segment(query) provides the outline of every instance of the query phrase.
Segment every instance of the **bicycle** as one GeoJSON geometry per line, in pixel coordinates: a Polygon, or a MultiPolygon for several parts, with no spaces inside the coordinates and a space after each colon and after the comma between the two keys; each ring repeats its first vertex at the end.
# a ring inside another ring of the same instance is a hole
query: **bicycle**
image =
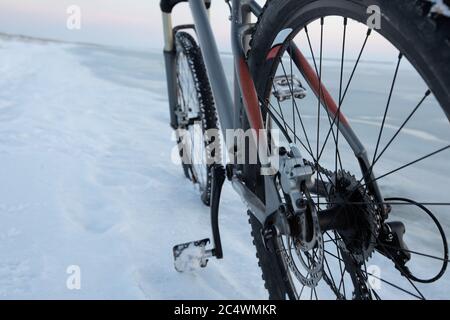
{"type": "Polygon", "coordinates": [[[213,246],[208,250],[209,238],[174,246],[175,266],[179,272],[193,265],[205,267],[210,258],[223,258],[218,219],[222,186],[227,179],[247,206],[252,235],[265,285],[271,299],[333,298],[338,299],[382,299],[373,281],[407,296],[425,300],[422,285],[442,281],[449,261],[447,240],[438,215],[428,207],[447,210],[449,195],[445,187],[448,150],[450,146],[447,133],[450,108],[450,19],[430,1],[342,0],[270,0],[262,7],[252,0],[225,0],[230,9],[231,32],[235,79],[233,99],[209,21],[210,0],[162,0],[160,4],[163,19],[165,43],[164,52],[170,110],[170,124],[176,133],[185,176],[199,186],[203,202],[210,206],[213,246]],[[381,48],[395,54],[394,64],[379,63],[366,74],[375,77],[369,86],[355,82],[364,67],[364,56],[369,47],[376,52],[381,48]],[[194,25],[172,26],[171,11],[180,2],[188,2],[193,16],[194,25]],[[408,285],[407,289],[368,270],[367,262],[376,256],[387,269],[393,269],[397,280],[408,285]],[[396,190],[380,184],[387,178],[407,194],[442,196],[441,200],[427,202],[401,197],[384,197],[396,190]],[[402,148],[428,150],[433,142],[440,144],[438,148],[411,158],[401,166],[392,166],[393,161],[408,155],[402,148]],[[228,139],[226,130],[250,130],[249,141],[238,149],[236,139],[228,139]],[[368,8],[379,8],[381,28],[367,26],[368,8]],[[414,245],[433,244],[429,252],[420,252],[407,246],[405,236],[416,235],[414,245]],[[424,116],[429,117],[433,134],[428,135],[414,128],[423,123],[424,116]],[[409,97],[395,97],[399,77],[410,81],[403,88],[409,97]],[[256,150],[257,163],[248,162],[248,154],[239,162],[240,153],[256,150]],[[325,60],[325,52],[339,47],[337,60],[325,60]],[[438,264],[433,275],[426,277],[420,273],[433,271],[425,257],[438,264]],[[397,152],[382,165],[383,156],[395,146],[397,152]],[[406,105],[411,102],[412,109],[403,108],[393,113],[393,104],[406,105]],[[390,178],[398,172],[406,174],[399,178],[411,188],[390,178]],[[372,131],[375,138],[365,145],[361,140],[372,131]],[[419,167],[433,158],[433,167],[426,170],[419,167]],[[221,150],[229,155],[229,161],[223,165],[221,150]],[[208,131],[219,130],[223,134],[212,137],[208,131]],[[351,124],[358,126],[364,134],[357,134],[351,124]],[[419,261],[421,267],[411,270],[414,261],[419,261]],[[383,105],[380,114],[371,105],[383,105]],[[334,44],[331,49],[327,47],[326,36],[334,44]],[[386,88],[386,96],[380,97],[381,88],[386,88]],[[357,114],[351,117],[344,115],[344,111],[357,114]],[[422,217],[412,219],[413,211],[422,217]],[[397,144],[399,138],[405,138],[405,143],[397,144]],[[389,129],[394,133],[384,138],[389,129]],[[423,85],[423,92],[414,89],[423,85]],[[432,180],[427,188],[426,177],[432,180]],[[334,28],[327,28],[328,21],[334,28]]]}

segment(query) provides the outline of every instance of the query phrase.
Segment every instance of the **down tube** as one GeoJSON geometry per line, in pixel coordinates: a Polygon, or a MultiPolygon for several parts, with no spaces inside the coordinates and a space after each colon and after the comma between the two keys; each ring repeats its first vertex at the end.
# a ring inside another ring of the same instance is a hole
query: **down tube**
{"type": "Polygon", "coordinates": [[[224,139],[226,138],[226,129],[233,129],[233,102],[231,94],[220,57],[216,42],[210,24],[207,11],[203,0],[189,0],[189,3],[196,28],[197,35],[200,45],[208,76],[216,105],[220,123],[224,139]]]}

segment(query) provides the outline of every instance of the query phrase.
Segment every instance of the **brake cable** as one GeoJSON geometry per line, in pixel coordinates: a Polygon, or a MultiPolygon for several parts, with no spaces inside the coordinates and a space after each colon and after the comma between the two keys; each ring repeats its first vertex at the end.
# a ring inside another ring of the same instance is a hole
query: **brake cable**
{"type": "MultiPolygon", "coordinates": [[[[442,240],[444,251],[444,259],[433,257],[443,261],[442,267],[438,273],[434,277],[427,279],[423,279],[419,278],[412,274],[408,267],[404,264],[402,265],[395,261],[394,262],[402,274],[411,280],[421,283],[431,283],[436,281],[442,277],[446,271],[449,262],[448,255],[448,245],[445,233],[439,221],[433,213],[427,208],[423,205],[415,201],[409,199],[403,198],[386,198],[385,201],[400,201],[407,202],[416,206],[420,208],[424,212],[431,218],[438,229],[442,240]]],[[[400,248],[397,249],[410,253],[415,254],[419,254],[419,253],[412,251],[400,248]]],[[[382,246],[386,246],[383,243],[382,246]]],[[[428,256],[431,258],[433,256],[428,256]]]]}

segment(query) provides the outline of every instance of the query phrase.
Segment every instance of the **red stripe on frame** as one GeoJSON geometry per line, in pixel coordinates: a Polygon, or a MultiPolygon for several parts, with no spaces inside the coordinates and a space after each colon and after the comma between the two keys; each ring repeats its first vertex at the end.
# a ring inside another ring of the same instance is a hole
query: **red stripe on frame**
{"type": "Polygon", "coordinates": [[[247,64],[243,58],[239,58],[239,69],[240,83],[244,100],[244,104],[246,108],[247,115],[251,128],[259,130],[264,128],[262,116],[256,91],[253,80],[250,74],[247,64]]]}
{"type": "Polygon", "coordinates": [[[269,52],[266,58],[266,60],[272,59],[276,58],[280,50],[281,46],[282,45],[278,45],[274,47],[269,51],[269,52]]]}
{"type": "MultiPolygon", "coordinates": [[[[336,103],[328,91],[325,87],[320,81],[315,70],[312,67],[302,53],[297,48],[296,52],[296,56],[298,60],[297,66],[300,68],[303,75],[310,86],[313,90],[316,96],[319,96],[319,92],[321,92],[321,100],[325,106],[332,115],[336,116],[338,111],[338,107],[336,103]]],[[[339,109],[339,122],[343,124],[347,127],[349,126],[348,121],[339,109]]],[[[335,121],[336,126],[338,121],[335,121]]]]}

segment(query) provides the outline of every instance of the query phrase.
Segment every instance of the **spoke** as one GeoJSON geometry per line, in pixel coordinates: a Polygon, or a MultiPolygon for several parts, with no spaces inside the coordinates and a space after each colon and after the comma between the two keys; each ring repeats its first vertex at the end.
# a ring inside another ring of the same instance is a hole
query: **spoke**
{"type": "MultiPolygon", "coordinates": [[[[284,128],[286,131],[287,133],[287,128],[286,123],[283,112],[281,105],[278,99],[276,99],[277,101],[278,106],[282,120],[284,124],[284,128]]],[[[275,87],[273,83],[272,82],[272,87],[275,92],[275,87]]]]}
{"type": "Polygon", "coordinates": [[[327,272],[324,272],[323,277],[324,281],[327,283],[331,290],[336,296],[337,299],[342,299],[342,295],[338,290],[333,280],[330,280],[330,279],[326,273],[327,272]]]}
{"type": "MultiPolygon", "coordinates": [[[[339,132],[338,130],[336,135],[334,131],[332,128],[333,128],[331,117],[329,113],[330,112],[326,112],[330,128],[332,129],[331,133],[332,133],[333,138],[335,145],[335,163],[336,173],[337,171],[337,165],[339,162],[340,169],[343,170],[342,162],[338,146],[338,138],[339,132]]],[[[326,141],[325,144],[323,147],[324,148],[326,144],[326,141]]],[[[322,147],[321,150],[322,152],[322,147]]]]}
{"type": "MultiPolygon", "coordinates": [[[[419,296],[388,281],[375,276],[369,273],[362,270],[360,271],[364,272],[370,275],[383,282],[396,288],[417,298],[421,299],[425,299],[421,293],[417,288],[412,282],[411,280],[407,278],[407,279],[420,296],[419,296]]],[[[340,261],[345,263],[343,259],[328,251],[329,250],[324,250],[324,252],[335,258],[340,261]]],[[[341,283],[338,290],[340,291],[344,277],[344,274],[346,269],[344,269],[344,271],[341,275],[341,283]]]]}
{"type": "MultiPolygon", "coordinates": [[[[340,282],[338,290],[340,291],[341,287],[343,288],[344,295],[346,298],[345,287],[345,280],[344,282],[345,274],[346,270],[347,270],[345,265],[344,264],[344,268],[341,273],[341,282],[340,282]]],[[[342,261],[343,263],[343,260],[342,261]]]]}
{"type": "Polygon", "coordinates": [[[378,294],[375,290],[371,289],[372,294],[374,295],[377,300],[382,300],[378,294]]]}
{"type": "MultiPolygon", "coordinates": [[[[369,175],[372,173],[373,168],[378,161],[402,130],[415,113],[431,93],[432,92],[428,89],[422,98],[406,119],[392,137],[380,153],[376,158],[376,160],[374,156],[374,160],[368,171],[369,175]]],[[[360,182],[366,178],[368,174],[366,174],[358,181],[360,182]]]]}
{"type": "Polygon", "coordinates": [[[403,56],[400,52],[398,59],[396,67],[389,94],[388,99],[383,116],[381,127],[378,136],[376,146],[372,163],[375,161],[377,155],[380,142],[383,132],[385,124],[386,119],[390,105],[395,85],[397,78],[400,65],[403,56]]]}
{"type": "Polygon", "coordinates": [[[324,258],[325,264],[330,275],[331,279],[327,277],[325,270],[324,272],[324,276],[326,276],[325,280],[339,299],[340,293],[337,289],[335,281],[327,260],[325,256],[324,258]]]}
{"type": "MultiPolygon", "coordinates": [[[[352,202],[346,201],[345,204],[356,205],[362,205],[370,203],[372,204],[381,205],[387,204],[388,205],[404,205],[415,206],[418,204],[426,206],[450,206],[450,203],[438,202],[417,202],[413,203],[403,202],[392,202],[388,201],[382,202],[373,202],[369,201],[365,202],[352,202]]],[[[326,202],[321,204],[332,205],[336,205],[343,204],[340,202],[326,202]]]]}
{"type": "MultiPolygon", "coordinates": [[[[336,296],[338,298],[342,298],[342,295],[337,288],[331,269],[328,263],[328,260],[324,256],[325,266],[328,271],[329,275],[327,274],[326,270],[323,270],[323,276],[324,280],[336,296]]],[[[310,254],[306,252],[307,261],[308,267],[311,267],[311,259],[310,254]]],[[[317,254],[317,250],[312,253],[316,258],[318,258],[317,254]]],[[[289,249],[289,252],[291,252],[291,250],[295,250],[295,248],[291,245],[289,249]]],[[[314,292],[315,290],[314,288],[313,292],[317,300],[317,292],[314,292]]],[[[306,285],[303,285],[300,294],[300,297],[305,286],[306,285]]],[[[286,248],[280,250],[284,251],[288,252],[288,251],[286,248]]]]}
{"type": "Polygon", "coordinates": [[[336,241],[334,241],[336,245],[336,247],[337,255],[336,255],[332,253],[327,250],[324,250],[325,252],[338,260],[340,268],[340,274],[341,278],[338,290],[340,292],[342,286],[344,297],[347,297],[346,293],[345,280],[345,272],[347,271],[347,267],[346,263],[343,258],[340,257],[339,247],[336,241]],[[342,263],[344,264],[344,268],[342,268],[342,263]]]}
{"type": "Polygon", "coordinates": [[[304,28],[304,29],[307,39],[309,47],[313,61],[314,67],[317,75],[318,74],[319,74],[315,58],[315,56],[310,39],[308,29],[306,25],[304,28]]]}
{"type": "MultiPolygon", "coordinates": [[[[390,248],[402,251],[407,252],[418,255],[445,262],[450,262],[450,259],[446,258],[439,257],[424,253],[412,250],[402,248],[395,246],[393,246],[377,242],[369,242],[369,244],[377,245],[381,245],[386,248],[390,248]]],[[[350,238],[347,240],[353,241],[357,241],[362,242],[363,240],[355,238],[350,238]]],[[[333,241],[334,243],[334,240],[330,239],[323,242],[325,243],[333,241]]],[[[338,259],[338,257],[334,256],[334,257],[338,259]]]]}
{"type": "MultiPolygon", "coordinates": [[[[295,112],[294,108],[296,107],[295,98],[293,94],[293,74],[292,61],[292,57],[293,56],[289,55],[290,59],[290,67],[291,83],[289,86],[290,90],[291,90],[292,108],[292,116],[293,122],[294,132],[296,132],[296,125],[295,116],[295,112]]],[[[291,45],[291,43],[290,42],[289,45],[289,49],[291,45]]],[[[283,69],[284,71],[284,67],[283,65],[283,69]]],[[[288,83],[289,85],[289,81],[288,79],[288,83]]],[[[297,110],[298,112],[298,107],[297,110]]],[[[291,51],[290,49],[289,51],[291,51]]],[[[294,140],[295,142],[295,139],[294,140]]]]}
{"type": "MultiPolygon", "coordinates": [[[[311,154],[313,154],[313,153],[307,133],[297,104],[294,97],[293,88],[291,84],[290,85],[288,80],[288,86],[292,97],[293,109],[295,105],[295,107],[296,113],[299,118],[303,133],[305,136],[306,141],[311,154]]],[[[280,59],[280,63],[284,74],[286,78],[287,80],[288,78],[285,67],[281,58],[280,59]]],[[[293,124],[294,128],[293,129],[294,133],[294,137],[297,137],[295,127],[295,123],[296,123],[295,119],[295,115],[293,112],[293,124]]],[[[294,113],[294,108],[293,111],[294,113]]]]}
{"type": "Polygon", "coordinates": [[[332,253],[327,250],[324,250],[324,252],[330,255],[338,260],[342,261],[343,262],[345,261],[341,258],[332,253]]]}
{"type": "Polygon", "coordinates": [[[423,97],[420,101],[412,111],[405,121],[404,121],[400,127],[396,132],[394,135],[380,153],[375,160],[372,165],[373,166],[380,158],[387,149],[398,135],[411,118],[423,103],[428,96],[430,95],[431,91],[429,90],[427,90],[423,97]]]}
{"type": "Polygon", "coordinates": [[[388,248],[392,248],[397,250],[406,252],[422,256],[441,261],[446,262],[450,262],[450,259],[446,258],[443,258],[435,256],[428,254],[423,253],[411,250],[393,246],[388,245],[384,244],[383,246],[388,248]]]}
{"type": "MultiPolygon", "coordinates": [[[[323,32],[324,18],[321,18],[321,32],[320,53],[319,70],[317,69],[317,65],[314,52],[313,51],[307,27],[304,28],[307,36],[308,43],[313,61],[316,74],[319,79],[318,109],[317,130],[317,159],[320,159],[319,154],[319,147],[320,143],[319,139],[320,123],[320,107],[322,103],[322,69],[323,47],[323,32]]],[[[328,109],[326,113],[330,125],[330,129],[333,127],[330,114],[329,114],[328,109]]],[[[333,137],[336,147],[338,145],[334,130],[331,130],[333,137]]],[[[337,157],[339,161],[342,170],[342,165],[338,149],[336,149],[337,157]]],[[[328,131],[329,136],[330,131],[328,131]]],[[[322,149],[325,147],[323,145],[322,149]]]]}
{"type": "Polygon", "coordinates": [[[366,186],[376,181],[392,174],[408,167],[414,164],[424,160],[432,156],[444,151],[449,148],[450,148],[450,144],[444,147],[435,151],[415,160],[404,165],[400,167],[371,180],[362,185],[366,186]]]}
{"type": "MultiPolygon", "coordinates": [[[[314,52],[312,46],[307,27],[304,28],[307,38],[308,43],[314,66],[316,73],[319,79],[319,84],[318,105],[317,132],[317,136],[316,140],[317,144],[317,165],[320,158],[319,153],[319,147],[320,143],[319,139],[320,125],[320,107],[322,103],[322,71],[323,49],[323,34],[324,18],[321,18],[321,34],[320,49],[320,53],[319,70],[317,69],[317,65],[314,52]]],[[[334,121],[332,122],[329,112],[327,110],[326,114],[330,125],[330,129],[332,129],[334,121]]],[[[335,144],[338,145],[334,130],[331,130],[335,144]]],[[[342,165],[339,152],[340,151],[336,150],[340,165],[342,170],[342,165]]],[[[323,146],[320,153],[321,154],[323,150],[324,146],[323,146]]],[[[328,130],[328,137],[330,133],[328,130]]]]}
{"type": "Polygon", "coordinates": [[[299,295],[299,300],[300,300],[305,287],[304,283],[302,286],[302,288],[299,295]]]}
{"type": "Polygon", "coordinates": [[[358,56],[348,82],[345,89],[341,99],[339,102],[339,105],[343,105],[342,104],[345,98],[349,88],[354,75],[361,58],[367,43],[369,36],[371,35],[372,29],[368,29],[366,36],[361,49],[358,56]]]}
{"type": "Polygon", "coordinates": [[[324,144],[318,158],[319,160],[323,152],[324,147],[328,140],[333,127],[337,119],[339,119],[340,113],[340,111],[349,88],[353,78],[356,70],[361,58],[367,43],[368,39],[371,34],[372,30],[370,29],[369,28],[362,46],[357,59],[353,68],[345,89],[339,102],[337,111],[334,117],[331,128],[329,130],[326,136],[324,144]]]}
{"type": "MultiPolygon", "coordinates": [[[[273,112],[274,112],[280,117],[281,117],[277,110],[276,110],[270,102],[271,101],[266,100],[270,107],[266,107],[268,106],[258,97],[260,104],[271,117],[272,120],[275,121],[279,128],[282,132],[285,137],[288,141],[288,143],[292,143],[292,141],[289,135],[285,130],[279,121],[275,116],[273,112]]],[[[290,129],[290,128],[285,121],[285,126],[290,129]]]]}
{"type": "MultiPolygon", "coordinates": [[[[383,116],[382,123],[379,132],[375,149],[372,161],[371,169],[369,170],[368,174],[369,178],[372,175],[374,162],[377,157],[378,150],[383,132],[385,124],[386,119],[390,105],[395,85],[397,78],[400,65],[403,55],[401,52],[398,56],[398,59],[393,79],[391,85],[387,103],[385,109],[383,116]]],[[[366,187],[364,192],[366,193],[367,191],[367,187],[366,187]]]]}
{"type": "MultiPolygon", "coordinates": [[[[346,290],[345,286],[344,275],[346,269],[345,262],[344,264],[344,268],[342,268],[342,262],[340,259],[340,250],[338,245],[337,244],[337,233],[335,230],[334,233],[335,238],[334,238],[336,245],[336,252],[339,259],[339,265],[342,279],[343,291],[345,298],[346,296],[346,290]]],[[[340,286],[339,287],[340,289],[340,286]]]]}
{"type": "MultiPolygon", "coordinates": [[[[417,294],[411,292],[401,287],[383,279],[379,278],[378,279],[383,282],[414,297],[421,299],[426,299],[414,283],[407,276],[406,278],[408,281],[415,290],[417,294]]],[[[447,256],[445,259],[431,255],[411,250],[404,249],[392,246],[391,246],[376,242],[375,244],[385,247],[393,248],[398,250],[402,250],[410,253],[424,256],[430,258],[442,261],[449,262],[447,256]]],[[[327,250],[324,250],[325,253],[333,257],[339,261],[345,261],[338,256],[327,250]]],[[[331,242],[337,243],[331,237],[327,231],[326,233],[331,239],[324,242],[331,242]]],[[[376,292],[373,289],[374,296],[378,299],[380,298],[376,292]]],[[[361,270],[368,274],[366,270],[361,270]]],[[[342,285],[340,283],[339,290],[342,285]]],[[[354,239],[360,241],[360,239],[354,239]]],[[[392,260],[392,257],[389,258],[392,260]]],[[[343,276],[343,273],[340,274],[343,276]]],[[[341,283],[343,279],[342,277],[341,283]]]]}
{"type": "MultiPolygon", "coordinates": [[[[346,39],[347,21],[347,17],[345,17],[344,20],[343,41],[342,46],[341,63],[340,74],[339,95],[339,104],[338,108],[340,108],[340,102],[342,98],[343,73],[344,67],[345,49],[346,39]]],[[[338,159],[339,137],[340,117],[337,117],[338,119],[336,134],[336,146],[335,161],[335,165],[336,179],[337,177],[337,173],[338,159]]],[[[341,170],[342,170],[342,165],[341,161],[339,161],[341,170]]],[[[330,127],[334,126],[331,123],[330,127]]]]}
{"type": "Polygon", "coordinates": [[[374,275],[371,273],[367,273],[367,275],[369,275],[374,278],[395,288],[416,298],[421,300],[425,300],[426,299],[422,296],[424,295],[419,296],[407,290],[396,285],[391,282],[374,275]]]}
{"type": "MultiPolygon", "coordinates": [[[[324,18],[322,17],[320,22],[321,24],[321,28],[320,49],[320,56],[319,85],[318,105],[317,110],[318,115],[317,118],[317,122],[316,143],[316,159],[319,160],[320,128],[320,111],[321,107],[322,87],[322,69],[323,47],[323,36],[324,18]]],[[[318,194],[317,196],[317,201],[320,206],[320,199],[318,194]]],[[[317,169],[317,180],[319,180],[319,172],[317,169]]],[[[317,164],[318,166],[318,161],[317,164]]]]}
{"type": "MultiPolygon", "coordinates": [[[[329,285],[331,289],[335,294],[337,298],[340,298],[341,294],[340,293],[337,289],[336,284],[334,280],[333,275],[330,268],[327,260],[325,256],[324,257],[325,265],[330,275],[331,279],[328,276],[325,270],[323,270],[324,274],[323,275],[325,282],[329,285]]],[[[314,255],[317,259],[318,257],[315,251],[314,254],[314,255]]]]}
{"type": "MultiPolygon", "coordinates": [[[[280,129],[285,137],[287,139],[288,143],[292,143],[292,140],[289,135],[284,129],[279,121],[275,116],[273,112],[279,116],[281,115],[274,109],[272,104],[268,101],[267,101],[271,108],[267,107],[260,99],[260,103],[266,110],[270,115],[273,121],[274,120],[275,121],[277,125],[280,129]]],[[[307,147],[301,140],[297,135],[297,138],[302,146],[303,146],[308,153],[315,162],[315,158],[313,154],[309,151],[307,147]]],[[[286,123],[286,127],[295,135],[295,134],[292,128],[287,124],[286,123]]]]}

